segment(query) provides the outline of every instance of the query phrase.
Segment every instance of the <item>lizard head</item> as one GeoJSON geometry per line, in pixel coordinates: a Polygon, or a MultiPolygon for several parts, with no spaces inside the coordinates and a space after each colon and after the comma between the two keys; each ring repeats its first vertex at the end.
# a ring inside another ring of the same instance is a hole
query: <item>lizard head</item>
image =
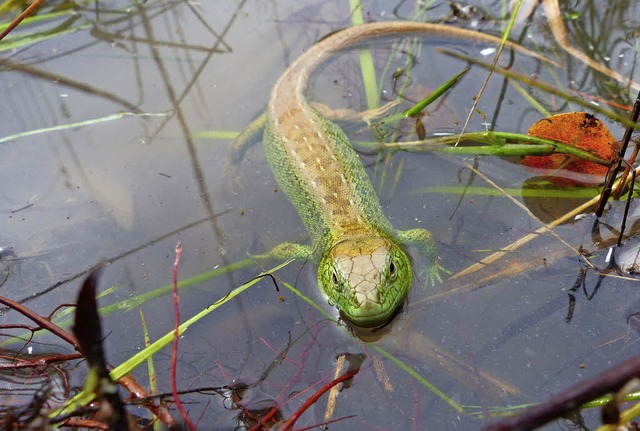
{"type": "Polygon", "coordinates": [[[344,318],[358,326],[368,328],[381,326],[389,322],[404,301],[411,285],[412,279],[411,263],[408,256],[399,246],[382,237],[363,237],[342,241],[333,246],[322,258],[318,269],[318,283],[327,296],[331,305],[336,305],[344,318]]]}

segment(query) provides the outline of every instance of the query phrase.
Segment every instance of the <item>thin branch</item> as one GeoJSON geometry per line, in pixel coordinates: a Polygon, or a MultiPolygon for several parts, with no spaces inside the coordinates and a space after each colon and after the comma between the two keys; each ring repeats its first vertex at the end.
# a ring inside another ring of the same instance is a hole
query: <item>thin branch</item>
{"type": "MultiPolygon", "coordinates": [[[[472,116],[476,109],[482,95],[491,77],[499,59],[507,43],[508,38],[510,34],[522,2],[522,0],[518,0],[516,4],[500,44],[489,69],[489,71],[478,93],[474,99],[472,107],[470,109],[461,131],[460,136],[464,133],[467,128],[472,116]]],[[[458,140],[454,146],[459,144],[460,140],[458,140]]]]}
{"type": "Polygon", "coordinates": [[[12,21],[10,25],[5,28],[0,34],[0,41],[5,37],[27,17],[31,15],[34,10],[39,7],[43,0],[36,0],[30,5],[17,17],[12,21]]]}
{"type": "MultiPolygon", "coordinates": [[[[608,172],[605,182],[604,188],[601,194],[601,199],[595,212],[596,217],[600,217],[602,215],[608,199],[614,190],[617,195],[623,188],[622,183],[618,183],[618,188],[613,184],[622,165],[625,153],[632,134],[635,128],[628,124],[623,137],[621,146],[619,150],[617,159],[608,172]]],[[[640,91],[634,104],[630,120],[633,124],[637,123],[640,113],[640,91]]],[[[630,167],[626,168],[623,178],[628,175],[630,167]]]]}
{"type": "Polygon", "coordinates": [[[548,400],[529,409],[519,414],[505,419],[485,427],[482,431],[525,431],[532,430],[569,413],[589,401],[607,394],[616,392],[630,380],[640,375],[640,354],[628,360],[617,365],[601,374],[574,386],[548,400]]]}

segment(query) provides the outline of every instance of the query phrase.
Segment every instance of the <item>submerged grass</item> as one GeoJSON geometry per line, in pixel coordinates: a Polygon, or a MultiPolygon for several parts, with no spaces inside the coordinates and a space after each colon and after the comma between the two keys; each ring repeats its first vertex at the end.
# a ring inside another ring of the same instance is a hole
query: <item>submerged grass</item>
{"type": "MultiPolygon", "coordinates": [[[[380,103],[380,99],[379,92],[376,81],[376,75],[372,52],[367,48],[359,49],[359,55],[362,77],[364,85],[367,103],[369,109],[373,109],[378,107],[380,103]]],[[[349,4],[351,12],[352,20],[353,25],[360,25],[364,23],[364,17],[362,13],[363,8],[361,0],[349,0],[349,4]]]]}
{"type": "MultiPolygon", "coordinates": [[[[147,360],[147,369],[149,385],[149,394],[154,395],[158,393],[158,389],[157,376],[153,359],[153,356],[150,356],[147,360]]],[[[151,345],[151,340],[144,315],[144,313],[140,308],[139,312],[141,324],[143,332],[145,349],[151,345]]],[[[154,431],[161,431],[163,428],[161,422],[156,419],[158,418],[154,415],[153,419],[154,421],[154,431]]]]}
{"type": "Polygon", "coordinates": [[[576,148],[561,142],[518,133],[491,131],[484,132],[470,132],[462,134],[454,134],[434,137],[416,141],[389,143],[361,142],[353,142],[354,145],[370,149],[387,149],[409,151],[433,151],[454,154],[466,154],[504,156],[543,155],[555,153],[561,153],[571,155],[585,160],[604,165],[608,165],[610,162],[599,157],[590,152],[576,148]],[[453,146],[457,141],[489,144],[489,146],[470,145],[464,146],[453,146]],[[523,144],[515,144],[511,142],[520,142],[523,144]]]}
{"type": "MultiPolygon", "coordinates": [[[[506,406],[492,406],[466,405],[462,406],[466,414],[477,419],[485,419],[487,414],[493,418],[499,418],[514,415],[539,404],[534,402],[522,404],[506,406]]],[[[608,404],[614,398],[608,395],[595,399],[578,407],[581,409],[586,409],[601,408],[608,404]]],[[[640,406],[635,405],[621,413],[621,419],[620,423],[628,422],[640,414],[640,406]]],[[[634,392],[622,398],[622,402],[629,402],[640,401],[640,392],[634,392]]],[[[596,431],[611,430],[618,428],[609,428],[608,424],[597,428],[596,431]]]]}
{"type": "MultiPolygon", "coordinates": [[[[130,358],[113,369],[110,373],[111,378],[116,381],[130,373],[141,364],[150,358],[172,342],[175,334],[173,328],[172,330],[134,355],[130,358]]],[[[189,327],[208,315],[258,282],[264,277],[269,275],[288,265],[293,260],[288,260],[267,271],[263,272],[248,282],[234,289],[226,295],[184,322],[179,325],[178,332],[178,336],[182,336],[189,327]]],[[[59,408],[50,413],[48,417],[52,418],[71,413],[81,406],[85,406],[95,398],[95,394],[87,392],[83,390],[59,408]]]]}
{"type": "MultiPolygon", "coordinates": [[[[22,35],[11,36],[4,39],[0,45],[0,52],[11,51],[30,46],[40,42],[49,40],[90,28],[92,24],[86,23],[76,23],[78,16],[71,14],[71,16],[64,22],[55,28],[22,35]]],[[[61,15],[49,18],[52,19],[59,19],[61,15]]]]}
{"type": "MultiPolygon", "coordinates": [[[[640,129],[640,125],[634,123],[626,116],[601,107],[590,100],[586,100],[582,97],[573,95],[558,88],[540,81],[534,78],[531,78],[517,72],[498,67],[495,67],[493,71],[507,78],[515,80],[544,92],[548,93],[575,104],[590,111],[594,111],[628,127],[632,127],[637,130],[640,129]]],[[[454,58],[457,58],[486,69],[490,69],[490,65],[475,58],[445,49],[440,49],[441,52],[454,58]]]]}
{"type": "MultiPolygon", "coordinates": [[[[73,16],[78,15],[76,11],[69,9],[68,10],[56,11],[57,12],[44,13],[26,18],[22,21],[21,25],[26,26],[35,24],[51,22],[60,18],[73,16]]],[[[1,32],[8,28],[11,24],[9,21],[4,23],[0,23],[0,32],[1,32]]]]}
{"type": "MultiPolygon", "coordinates": [[[[87,18],[82,9],[92,4],[94,0],[80,2],[73,2],[69,1],[55,4],[48,8],[48,2],[44,2],[31,13],[35,13],[25,18],[20,23],[0,44],[0,52],[12,51],[31,46],[41,42],[50,40],[73,33],[89,29],[96,24],[87,18]]],[[[21,9],[22,5],[15,2],[7,1],[0,6],[0,14],[8,12],[10,8],[21,9]]],[[[3,17],[12,21],[0,23],[0,34],[14,25],[12,18],[5,13],[3,17]]],[[[119,18],[110,23],[117,23],[128,15],[121,10],[119,18]]]]}
{"type": "Polygon", "coordinates": [[[102,123],[118,120],[128,117],[166,117],[167,113],[143,113],[121,112],[103,117],[65,124],[21,132],[3,137],[0,138],[0,144],[8,143],[25,137],[54,132],[64,131],[76,128],[95,125],[102,123]]]}
{"type": "Polygon", "coordinates": [[[504,192],[511,196],[547,198],[592,198],[596,196],[600,193],[600,189],[594,187],[568,188],[505,188],[498,190],[492,187],[476,187],[454,186],[436,186],[432,187],[425,187],[412,190],[409,194],[439,194],[460,195],[464,193],[468,195],[485,196],[504,196],[504,192]]]}
{"type": "MultiPolygon", "coordinates": [[[[370,342],[367,346],[389,360],[427,389],[444,401],[456,411],[460,413],[464,413],[464,408],[427,379],[421,375],[412,368],[397,357],[379,346],[370,342]]],[[[326,318],[338,324],[334,317],[314,301],[302,293],[292,285],[290,283],[284,282],[285,287],[315,309],[326,318]]],[[[357,339],[356,335],[350,334],[355,339],[357,339]]]]}
{"type": "MultiPolygon", "coordinates": [[[[141,306],[149,301],[169,294],[173,288],[173,284],[169,284],[130,298],[112,304],[99,307],[98,312],[102,318],[117,312],[122,312],[127,313],[141,306]]],[[[182,280],[178,282],[178,289],[180,290],[195,286],[209,280],[215,279],[221,276],[229,273],[255,264],[255,259],[247,258],[216,269],[199,274],[182,280]]],[[[68,316],[74,312],[75,307],[67,307],[57,312],[51,319],[53,323],[62,328],[69,328],[73,323],[73,317],[68,316]]],[[[24,340],[30,339],[31,333],[25,333],[4,341],[2,346],[6,347],[13,344],[24,342],[24,340]]],[[[118,286],[113,286],[100,293],[97,297],[100,298],[105,297],[117,291],[118,286]]],[[[42,332],[36,332],[31,339],[35,339],[42,332]]]]}

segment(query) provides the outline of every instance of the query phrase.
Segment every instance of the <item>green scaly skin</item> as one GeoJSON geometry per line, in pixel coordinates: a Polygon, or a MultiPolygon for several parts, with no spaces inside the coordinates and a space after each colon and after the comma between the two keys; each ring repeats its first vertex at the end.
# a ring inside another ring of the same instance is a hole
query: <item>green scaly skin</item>
{"type": "MultiPolygon", "coordinates": [[[[275,248],[269,255],[274,257],[308,259],[318,262],[318,283],[332,305],[336,305],[344,318],[361,327],[376,327],[388,323],[405,299],[412,283],[413,276],[411,262],[403,247],[415,246],[424,258],[428,280],[432,285],[440,281],[442,268],[437,261],[436,247],[430,233],[425,229],[395,230],[384,214],[368,176],[344,132],[335,124],[319,114],[307,100],[305,94],[310,76],[319,65],[337,51],[366,40],[382,36],[420,33],[445,38],[467,39],[497,45],[501,40],[489,35],[443,25],[411,22],[380,22],[348,28],[332,35],[313,46],[288,68],[274,86],[266,114],[263,142],[267,158],[278,183],[297,210],[311,237],[312,246],[286,243],[275,248]]],[[[522,48],[509,44],[514,50],[527,51],[522,48]]],[[[251,134],[257,129],[254,122],[251,134]]]]}

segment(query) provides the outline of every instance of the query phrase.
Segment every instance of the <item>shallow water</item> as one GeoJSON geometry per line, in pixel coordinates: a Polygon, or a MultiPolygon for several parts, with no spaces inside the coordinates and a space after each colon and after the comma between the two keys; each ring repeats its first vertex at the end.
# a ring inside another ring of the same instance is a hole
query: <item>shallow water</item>
{"type": "MultiPolygon", "coordinates": [[[[149,2],[136,6],[123,2],[78,10],[78,14],[23,29],[23,33],[63,25],[79,27],[77,31],[0,52],[1,57],[19,64],[1,66],[0,92],[6,105],[0,124],[0,136],[103,118],[125,111],[147,113],[15,138],[0,144],[0,246],[6,249],[0,261],[8,275],[0,293],[47,316],[58,304],[72,303],[84,274],[102,258],[109,261],[100,286],[116,288],[99,301],[102,305],[115,304],[171,283],[175,244],[182,242],[181,280],[242,260],[250,253],[260,253],[283,241],[306,241],[306,233],[295,211],[277,187],[258,144],[245,155],[238,178],[225,175],[231,139],[206,137],[203,132],[238,132],[264,109],[271,87],[284,68],[320,37],[351,24],[347,2],[207,2],[190,6],[182,2],[149,2]]],[[[638,336],[628,317],[639,310],[633,281],[606,279],[591,300],[580,290],[569,292],[585,263],[569,249],[548,233],[472,278],[471,287],[461,280],[424,290],[419,272],[406,309],[373,343],[365,344],[292,293],[282,283],[289,282],[335,317],[317,290],[314,265],[295,263],[278,272],[279,292],[267,278],[191,327],[180,340],[179,385],[183,390],[248,384],[243,403],[252,411],[275,404],[288,418],[316,389],[333,377],[336,356],[344,352],[367,355],[351,387],[340,392],[334,418],[355,415],[331,425],[331,429],[478,429],[486,422],[468,413],[541,400],[632,355],[638,336]],[[383,349],[447,395],[449,403],[378,350],[383,349]],[[513,273],[483,282],[477,280],[507,267],[513,273]],[[572,317],[567,319],[571,294],[576,301],[572,317]]],[[[503,196],[459,193],[463,187],[489,187],[464,164],[474,165],[501,187],[518,189],[532,174],[510,159],[397,152],[390,157],[362,156],[387,214],[396,228],[426,227],[434,233],[442,265],[454,273],[538,228],[540,224],[503,196]]],[[[165,294],[140,305],[104,315],[108,361],[115,366],[145,346],[138,310],[143,310],[152,340],[173,329],[171,297],[165,294]]],[[[539,10],[525,29],[517,26],[514,36],[528,32],[562,68],[553,69],[518,54],[513,69],[605,99],[613,97],[607,82],[555,48],[539,10]]],[[[542,116],[512,85],[495,75],[485,91],[469,130],[493,129],[522,133],[542,116]]],[[[638,10],[621,5],[592,27],[589,9],[568,24],[573,35],[592,34],[596,59],[606,51],[622,74],[633,69],[633,43],[624,30],[638,20],[638,10]],[[620,29],[604,39],[606,25],[620,29]]],[[[312,83],[309,96],[332,107],[365,108],[356,51],[337,56],[312,83]]],[[[428,134],[458,130],[486,73],[475,66],[424,121],[428,134]]],[[[425,39],[407,92],[417,100],[466,65],[432,50],[446,41],[425,39]]],[[[180,305],[186,319],[254,276],[262,269],[255,264],[181,290],[180,305]]],[[[193,418],[200,418],[200,429],[232,429],[249,414],[233,408],[225,392],[185,395],[193,418]]],[[[596,253],[595,264],[605,267],[604,256],[590,241],[590,218],[556,229],[566,241],[596,253]]],[[[398,11],[365,4],[365,17],[374,20],[411,18],[413,5],[402,3],[398,11]]],[[[391,54],[394,67],[405,65],[406,56],[392,53],[393,39],[374,43],[376,62],[381,66],[391,54]]],[[[169,391],[169,349],[154,356],[161,392],[169,391]]],[[[296,425],[303,427],[323,422],[326,402],[324,397],[296,425]]],[[[577,109],[534,89],[524,89],[551,110],[577,109]]],[[[50,335],[29,343],[35,354],[50,352],[50,343],[71,349],[50,335]]],[[[471,43],[447,42],[445,47],[477,57],[481,48],[471,43]]],[[[499,22],[471,20],[459,24],[496,33],[499,22]]],[[[448,14],[447,4],[429,10],[430,21],[448,14]]],[[[414,123],[401,123],[400,134],[411,140],[414,123]]],[[[3,314],[3,323],[25,322],[12,311],[3,314]]],[[[585,283],[590,294],[598,274],[589,270],[585,283]]],[[[373,140],[367,128],[353,133],[354,139],[373,140]]],[[[590,426],[598,423],[598,411],[584,413],[590,426]]],[[[134,374],[145,385],[147,377],[143,365],[134,374]]],[[[383,87],[389,97],[394,89],[388,77],[383,87]]],[[[622,136],[621,128],[608,122],[615,136],[622,136]]],[[[621,92],[619,102],[628,102],[628,92],[621,92]]]]}

